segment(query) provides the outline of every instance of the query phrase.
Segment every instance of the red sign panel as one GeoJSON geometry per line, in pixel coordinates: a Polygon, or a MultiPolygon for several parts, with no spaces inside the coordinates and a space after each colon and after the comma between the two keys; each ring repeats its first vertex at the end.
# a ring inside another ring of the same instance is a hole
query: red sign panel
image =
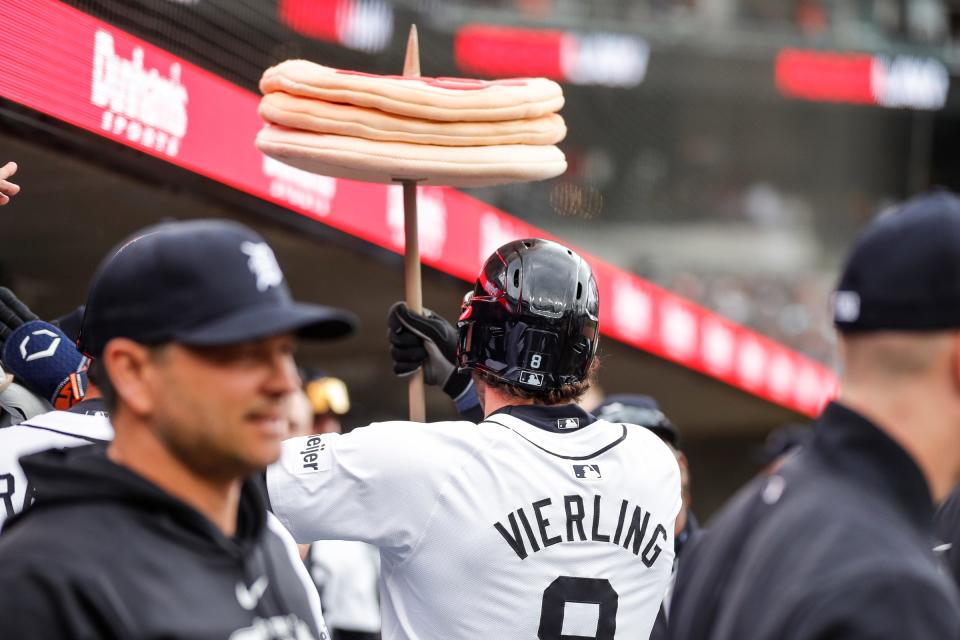
{"type": "Polygon", "coordinates": [[[455,59],[459,67],[468,73],[498,77],[527,76],[532,77],[541,76],[557,80],[566,79],[562,61],[562,50],[566,36],[564,32],[551,30],[535,30],[483,25],[469,25],[458,30],[455,37],[455,59]]]}
{"type": "Polygon", "coordinates": [[[784,96],[808,100],[888,107],[936,110],[944,108],[949,88],[949,75],[945,65],[936,59],[902,55],[892,57],[872,54],[840,53],[787,49],[778,54],[775,64],[775,83],[784,96]]]}
{"type": "MultiPolygon", "coordinates": [[[[335,179],[298,170],[264,156],[254,146],[255,136],[262,124],[257,114],[258,96],[84,13],[53,0],[5,0],[0,6],[0,96],[284,207],[382,247],[401,253],[404,245],[402,188],[335,179]]],[[[807,415],[815,414],[836,389],[835,375],[826,368],[746,329],[598,259],[588,256],[600,285],[602,329],[605,334],[807,415]]],[[[472,282],[482,261],[504,242],[523,237],[551,237],[546,233],[451,188],[427,187],[420,189],[419,202],[421,258],[427,265],[472,282]]]]}
{"type": "Polygon", "coordinates": [[[508,27],[500,25],[469,24],[457,29],[454,41],[454,58],[459,68],[465,73],[493,77],[542,76],[559,81],[577,84],[628,87],[639,85],[645,77],[649,60],[649,45],[637,36],[599,32],[583,34],[563,31],[508,27]]]}
{"type": "Polygon", "coordinates": [[[369,52],[378,52],[384,50],[392,35],[394,22],[392,5],[384,0],[279,0],[277,11],[279,20],[292,30],[304,36],[337,43],[353,49],[369,52]]]}

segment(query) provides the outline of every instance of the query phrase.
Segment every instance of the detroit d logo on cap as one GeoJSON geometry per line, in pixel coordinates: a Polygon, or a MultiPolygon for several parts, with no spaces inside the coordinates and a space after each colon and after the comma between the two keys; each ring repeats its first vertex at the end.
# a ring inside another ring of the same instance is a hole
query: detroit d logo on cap
{"type": "Polygon", "coordinates": [[[247,265],[256,278],[256,283],[258,291],[265,291],[271,287],[275,287],[281,285],[283,281],[283,274],[272,250],[266,243],[262,242],[257,243],[246,241],[240,245],[241,251],[249,257],[247,265]]]}

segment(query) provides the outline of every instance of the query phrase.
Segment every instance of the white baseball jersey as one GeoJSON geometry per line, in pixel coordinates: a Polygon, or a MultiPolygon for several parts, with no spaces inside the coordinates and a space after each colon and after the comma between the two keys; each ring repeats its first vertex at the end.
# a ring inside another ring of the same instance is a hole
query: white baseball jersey
{"type": "Polygon", "coordinates": [[[112,440],[113,429],[108,419],[102,416],[73,413],[62,411],[53,411],[30,418],[19,424],[0,428],[0,527],[7,517],[19,512],[28,505],[31,498],[26,479],[19,463],[20,457],[48,449],[71,447],[112,440]]]}
{"type": "Polygon", "coordinates": [[[312,543],[306,561],[311,577],[319,592],[323,606],[325,619],[329,628],[356,632],[375,633],[381,630],[380,604],[378,595],[379,555],[375,547],[361,542],[338,540],[323,540],[312,543]]]}
{"type": "Polygon", "coordinates": [[[478,638],[551,640],[572,636],[605,640],[648,637],[670,577],[673,560],[673,525],[681,504],[679,468],[673,455],[657,436],[642,427],[597,421],[570,404],[563,407],[511,407],[488,417],[483,423],[449,422],[428,424],[396,422],[374,424],[345,435],[305,436],[285,441],[281,461],[267,469],[268,488],[275,513],[299,542],[333,538],[365,541],[380,548],[384,640],[409,639],[474,640],[478,638]]]}

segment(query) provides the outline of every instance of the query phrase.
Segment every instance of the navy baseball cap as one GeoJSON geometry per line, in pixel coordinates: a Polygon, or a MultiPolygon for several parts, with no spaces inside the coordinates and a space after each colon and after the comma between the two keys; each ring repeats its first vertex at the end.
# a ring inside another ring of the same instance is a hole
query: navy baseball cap
{"type": "Polygon", "coordinates": [[[660,409],[655,399],[647,395],[631,394],[619,394],[608,396],[592,413],[596,416],[609,422],[634,424],[647,428],[663,440],[675,447],[679,447],[680,439],[679,429],[674,425],[660,409]]]}
{"type": "Polygon", "coordinates": [[[849,333],[876,331],[931,331],[960,328],[960,198],[945,190],[938,190],[914,198],[891,212],[878,217],[855,241],[832,299],[834,324],[840,332],[849,333]]]}
{"type": "Polygon", "coordinates": [[[79,337],[79,350],[92,357],[99,358],[108,340],[122,336],[147,345],[175,342],[191,346],[220,346],[255,340],[293,331],[304,338],[327,339],[348,335],[356,325],[355,317],[344,310],[293,301],[273,251],[259,235],[237,222],[218,220],[193,220],[160,224],[139,231],[120,244],[98,267],[89,291],[79,337]]]}
{"type": "Polygon", "coordinates": [[[52,324],[60,329],[65,334],[72,344],[76,345],[78,340],[85,309],[84,305],[80,305],[69,312],[51,321],[52,324]]]}

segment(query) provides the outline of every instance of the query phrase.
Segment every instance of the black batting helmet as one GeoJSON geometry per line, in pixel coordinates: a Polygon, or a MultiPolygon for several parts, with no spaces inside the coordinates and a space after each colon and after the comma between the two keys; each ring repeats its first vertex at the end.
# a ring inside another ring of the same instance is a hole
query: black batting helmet
{"type": "Polygon", "coordinates": [[[459,333],[457,356],[459,366],[484,372],[498,379],[528,390],[545,391],[585,380],[597,349],[599,334],[599,299],[597,285],[589,265],[575,252],[555,242],[541,239],[526,239],[508,243],[497,250],[484,264],[473,291],[467,294],[458,323],[459,333]]]}

